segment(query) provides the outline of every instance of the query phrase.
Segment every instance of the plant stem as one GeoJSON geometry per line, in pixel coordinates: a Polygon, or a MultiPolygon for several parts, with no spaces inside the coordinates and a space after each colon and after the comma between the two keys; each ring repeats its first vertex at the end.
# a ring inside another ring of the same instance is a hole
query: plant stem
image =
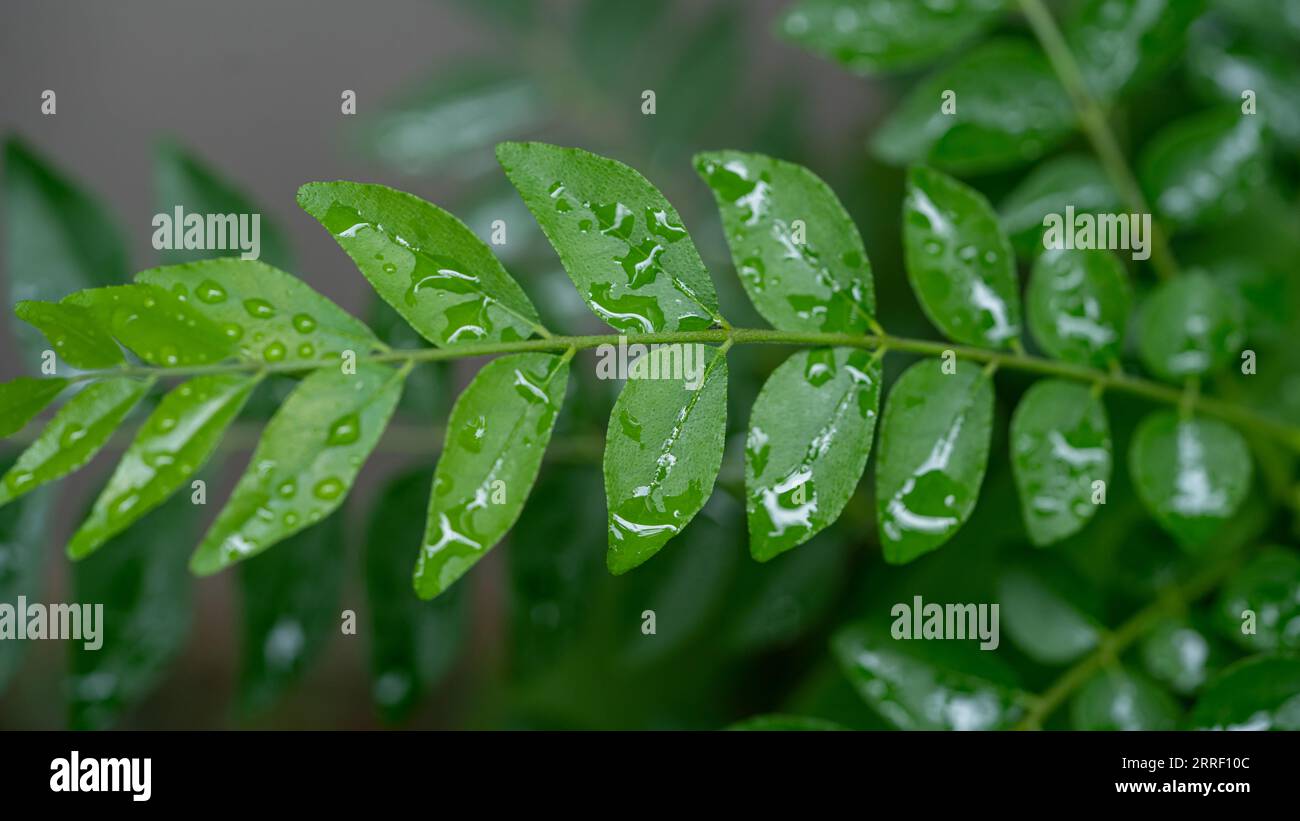
{"type": "MultiPolygon", "coordinates": [[[[610,334],[537,338],[517,341],[468,343],[448,348],[395,349],[357,357],[357,362],[410,364],[525,352],[557,352],[591,349],[604,345],[617,346],[621,339],[631,344],[779,344],[818,347],[848,347],[937,356],[950,349],[960,358],[1005,369],[1061,378],[1100,386],[1106,391],[1126,393],[1177,407],[1183,402],[1196,412],[1271,438],[1300,454],[1300,429],[1264,416],[1248,408],[1201,394],[1189,398],[1182,390],[1120,372],[1108,372],[1022,353],[955,345],[942,341],[898,337],[887,334],[858,335],[841,333],[795,332],[764,329],[727,328],[628,335],[610,334]]],[[[131,366],[84,372],[69,378],[71,382],[110,377],[148,377],[187,376],[260,370],[270,373],[292,373],[337,366],[332,361],[270,363],[243,361],[174,368],[131,366]]]]}
{"type": "MultiPolygon", "coordinates": [[[[1020,7],[1071,100],[1080,120],[1080,124],[1109,178],[1130,210],[1139,214],[1151,214],[1152,210],[1131,171],[1101,106],[1088,89],[1083,75],[1050,11],[1041,0],[1019,0],[1020,7]]],[[[1156,273],[1164,280],[1177,276],[1179,269],[1161,227],[1153,221],[1151,229],[1151,262],[1156,273]]]]}

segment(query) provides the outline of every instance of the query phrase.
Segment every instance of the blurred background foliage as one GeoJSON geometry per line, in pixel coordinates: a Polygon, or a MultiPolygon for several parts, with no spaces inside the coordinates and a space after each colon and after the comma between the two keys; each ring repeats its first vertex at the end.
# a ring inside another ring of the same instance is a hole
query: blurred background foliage
{"type": "MultiPolygon", "coordinates": [[[[0,600],[104,601],[111,629],[98,653],[54,642],[0,642],[0,727],[201,727],[712,728],[769,713],[757,726],[946,727],[1014,725],[1071,664],[1086,664],[1068,706],[1047,716],[1046,727],[1300,726],[1300,588],[1294,463],[1279,452],[1258,463],[1255,492],[1207,553],[1188,555],[1149,520],[1118,458],[1104,514],[1067,542],[1040,551],[1028,544],[1007,456],[1006,420],[1031,378],[1000,373],[992,458],[974,517],[944,549],[903,567],[885,565],[876,544],[871,483],[864,481],[839,522],[801,548],[761,565],[747,555],[743,498],[743,432],[758,388],[787,351],[755,345],[730,352],[729,442],[715,498],[683,534],[644,567],[617,579],[604,571],[605,529],[598,453],[616,387],[580,365],[539,483],[512,535],[450,593],[428,604],[415,599],[408,578],[449,403],[478,363],[416,369],[395,420],[343,511],[218,579],[190,579],[184,560],[215,508],[178,497],[81,564],[68,566],[53,523],[80,511],[107,475],[105,459],[75,493],[36,493],[0,511],[0,600]],[[1000,602],[1003,642],[994,654],[957,642],[883,642],[895,602],[1000,602]],[[1149,610],[1202,569],[1244,555],[1224,589],[1149,610]],[[1118,659],[1100,650],[1138,613],[1141,632],[1118,659]],[[1243,601],[1270,617],[1255,637],[1236,629],[1243,601]],[[340,633],[342,610],[357,612],[357,636],[340,633]],[[657,634],[641,635],[643,611],[655,610],[657,634]]],[[[507,222],[508,244],[496,249],[554,329],[599,332],[539,230],[494,161],[497,140],[540,138],[614,156],[643,172],[680,210],[713,274],[723,311],[735,326],[763,325],[738,286],[712,203],[689,163],[696,151],[728,146],[806,164],[833,187],[859,225],[874,268],[880,319],[895,335],[937,337],[906,286],[899,236],[903,160],[925,158],[956,171],[991,198],[1028,256],[1043,215],[1065,201],[1098,210],[1119,206],[1085,140],[1068,121],[1011,161],[970,162],[971,154],[928,144],[925,110],[907,99],[979,48],[980,37],[1010,37],[1036,48],[1022,18],[995,8],[961,31],[937,30],[884,74],[839,32],[845,9],[911,6],[903,1],[774,3],[462,1],[437,8],[478,32],[483,55],[440,56],[383,103],[370,98],[331,135],[341,156],[364,159],[372,179],[419,193],[436,181],[437,201],[486,239],[495,219],[507,222]],[[820,42],[790,20],[800,12],[831,33],[820,42]],[[818,53],[870,78],[843,79],[818,53]],[[655,91],[655,114],[641,114],[644,90],[655,91]]],[[[1248,184],[1217,194],[1213,218],[1174,234],[1173,251],[1185,267],[1205,267],[1245,308],[1259,376],[1225,375],[1213,389],[1300,425],[1300,375],[1293,348],[1300,335],[1300,167],[1300,4],[1248,0],[1136,3],[1105,0],[1053,5],[1095,91],[1110,101],[1110,120],[1131,159],[1170,124],[1238,101],[1241,87],[1257,89],[1269,141],[1248,184]],[[1131,6],[1154,9],[1157,21],[1122,15],[1131,6]]],[[[185,251],[128,262],[128,242],[117,218],[56,158],[11,132],[4,155],[4,262],[8,299],[57,298],[78,287],[123,282],[138,268],[186,260],[185,251]]],[[[153,179],[157,211],[261,212],[263,260],[304,276],[287,231],[236,181],[240,168],[218,168],[179,139],[156,143],[153,179]]],[[[264,382],[206,475],[214,502],[228,490],[260,428],[292,383],[281,377],[264,382]]],[[[1006,122],[1020,79],[965,73],[959,100],[1006,122]]],[[[388,306],[345,304],[395,347],[422,343],[388,306]]],[[[1133,398],[1106,397],[1115,441],[1123,452],[1147,406],[1133,398]]],[[[43,341],[14,328],[23,368],[33,373],[43,341]]],[[[1139,303],[1155,277],[1135,271],[1139,303]]],[[[909,360],[887,359],[887,385],[909,360]]],[[[336,254],[337,275],[360,277],[336,254]]]]}

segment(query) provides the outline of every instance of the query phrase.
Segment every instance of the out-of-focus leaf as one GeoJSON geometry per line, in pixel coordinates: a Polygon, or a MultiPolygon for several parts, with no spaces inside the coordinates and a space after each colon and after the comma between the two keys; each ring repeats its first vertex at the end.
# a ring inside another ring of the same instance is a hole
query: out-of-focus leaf
{"type": "Polygon", "coordinates": [[[1230,40],[1219,30],[1207,26],[1198,30],[1187,61],[1188,69],[1196,85],[1209,97],[1240,106],[1243,102],[1242,93],[1248,89],[1254,92],[1257,111],[1265,120],[1269,129],[1293,148],[1300,147],[1300,64],[1282,54],[1241,38],[1230,40]]]}
{"type": "Polygon", "coordinates": [[[1207,684],[1191,715],[1190,727],[1198,729],[1241,730],[1300,730],[1300,657],[1261,655],[1245,659],[1229,667],[1207,684]]]}
{"type": "Polygon", "coordinates": [[[910,171],[903,213],[903,239],[909,280],[927,316],[949,338],[962,343],[990,347],[1004,347],[1017,339],[1020,332],[1020,308],[1014,253],[986,199],[974,189],[930,168],[918,167],[910,171]]]}
{"type": "Polygon", "coordinates": [[[74,367],[85,369],[100,369],[113,367],[124,363],[122,352],[109,333],[98,322],[89,309],[64,302],[25,301],[15,305],[15,316],[39,330],[45,337],[57,355],[74,367]]]}
{"type": "Polygon", "coordinates": [[[997,39],[984,44],[918,83],[876,134],[872,144],[875,155],[895,166],[920,161],[957,173],[964,174],[1018,167],[1044,155],[1073,129],[1075,117],[1070,101],[1038,46],[1022,40],[997,39]],[[954,103],[953,113],[944,113],[944,102],[954,103]]]}
{"type": "Polygon", "coordinates": [[[1222,633],[1238,645],[1252,652],[1294,651],[1300,648],[1300,559],[1292,549],[1272,548],[1253,560],[1229,580],[1221,592],[1217,607],[1222,633]],[[1254,615],[1248,623],[1247,611],[1254,615]],[[1245,629],[1249,623],[1253,629],[1250,633],[1245,629]]]}
{"type": "Polygon", "coordinates": [[[1204,10],[1206,0],[1086,0],[1065,25],[1065,38],[1092,93],[1105,100],[1146,83],[1177,59],[1186,45],[1188,27],[1204,10]]]}
{"type": "Polygon", "coordinates": [[[1121,199],[1098,162],[1090,156],[1067,154],[1045,160],[1031,172],[1003,199],[999,210],[1001,224],[1020,253],[1032,257],[1043,248],[1044,218],[1050,214],[1065,215],[1067,206],[1072,206],[1077,214],[1111,212],[1121,208],[1121,199]]]}
{"type": "Polygon", "coordinates": [[[184,367],[215,363],[235,354],[235,342],[225,330],[178,296],[154,285],[135,284],[78,291],[66,297],[64,303],[88,309],[94,321],[148,364],[163,367],[184,367]]]}
{"type": "MultiPolygon", "coordinates": [[[[672,90],[657,97],[655,115],[650,124],[654,127],[655,139],[697,146],[700,134],[714,124],[734,115],[737,91],[751,71],[748,64],[751,59],[745,40],[747,10],[741,4],[723,3],[711,9],[699,23],[680,35],[674,58],[656,87],[672,90]]],[[[657,60],[660,40],[651,40],[657,60]]]]}
{"type": "MultiPolygon", "coordinates": [[[[30,601],[38,600],[41,594],[43,562],[49,530],[45,523],[52,496],[50,489],[41,489],[0,509],[0,601],[16,605],[18,596],[24,596],[30,601]]],[[[26,641],[7,640],[0,642],[0,695],[4,692],[9,681],[18,670],[26,641]]]]}
{"type": "Polygon", "coordinates": [[[1072,727],[1077,730],[1173,730],[1178,723],[1179,706],[1168,694],[1146,679],[1127,671],[1117,669],[1100,672],[1080,689],[1071,701],[1070,714],[1072,727]]]}
{"type": "Polygon", "coordinates": [[[1052,358],[1105,369],[1120,358],[1132,300],[1131,291],[1123,266],[1113,254],[1105,250],[1061,250],[1045,250],[1035,261],[1026,295],[1026,312],[1029,326],[1036,341],[1052,358]]]}
{"type": "Polygon", "coordinates": [[[1197,690],[1209,677],[1212,671],[1221,661],[1221,654],[1206,633],[1189,621],[1171,618],[1163,621],[1151,630],[1142,642],[1140,653],[1146,672],[1153,678],[1180,694],[1187,695],[1197,690]]]}
{"type": "Polygon", "coordinates": [[[1153,138],[1142,152],[1138,165],[1140,180],[1153,206],[1160,214],[1180,228],[1204,226],[1240,211],[1246,206],[1250,194],[1263,184],[1269,172],[1264,130],[1260,116],[1244,115],[1236,106],[1199,113],[1171,124],[1153,138]]]}
{"type": "Polygon", "coordinates": [[[448,423],[445,444],[435,472],[423,542],[415,565],[414,586],[421,599],[432,599],[453,584],[503,538],[516,521],[533,486],[565,395],[569,371],[568,361],[552,355],[533,353],[498,357],[484,366],[457,400],[448,423]]]}
{"type": "Polygon", "coordinates": [[[1240,306],[1234,295],[1225,292],[1206,273],[1195,271],[1161,284],[1142,306],[1139,319],[1138,348],[1144,362],[1158,377],[1173,381],[1218,370],[1239,355],[1244,339],[1240,306]]]}
{"type": "Polygon", "coordinates": [[[1213,8],[1238,24],[1249,28],[1256,32],[1284,41],[1288,38],[1293,41],[1300,41],[1300,0],[1213,0],[1213,8]]]}
{"type": "Polygon", "coordinates": [[[848,729],[834,722],[811,716],[803,716],[780,714],[765,714],[751,717],[733,724],[726,729],[738,731],[836,731],[848,729]]]}
{"type": "Polygon", "coordinates": [[[953,374],[945,374],[940,360],[931,359],[912,364],[894,384],[886,401],[879,439],[880,445],[876,470],[879,531],[885,560],[897,564],[906,563],[942,545],[965,523],[974,508],[985,471],[990,440],[994,397],[991,379],[972,363],[958,362],[953,374]]]}
{"type": "Polygon", "coordinates": [[[1062,573],[1051,575],[1016,566],[1004,573],[998,583],[998,599],[1000,603],[1001,621],[1015,644],[1037,661],[1051,665],[1065,665],[1096,647],[1103,627],[1094,616],[1095,605],[1084,602],[1084,592],[1079,587],[1079,582],[1062,573]]]}
{"type": "Polygon", "coordinates": [[[858,230],[833,191],[806,168],[761,155],[727,151],[698,154],[695,159],[696,170],[714,192],[737,273],[756,308],[774,327],[782,330],[863,333],[869,329],[875,309],[874,288],[870,264],[858,230]]]}
{"type": "Polygon", "coordinates": [[[801,0],[785,12],[779,23],[781,33],[788,39],[839,63],[852,71],[863,74],[906,69],[929,63],[993,26],[1005,10],[1005,0],[956,0],[947,3],[919,2],[912,0],[801,0]]]}
{"type": "Polygon", "coordinates": [[[1175,411],[1159,411],[1148,415],[1138,427],[1130,451],[1130,470],[1140,498],[1161,526],[1187,547],[1199,547],[1208,541],[1241,505],[1250,490],[1252,467],[1249,451],[1243,437],[1233,428],[1216,420],[1200,418],[1180,419],[1175,411]]]}
{"type": "Polygon", "coordinates": [[[19,377],[8,382],[0,383],[0,438],[7,437],[21,430],[59,395],[69,382],[65,378],[43,378],[19,377]]]}

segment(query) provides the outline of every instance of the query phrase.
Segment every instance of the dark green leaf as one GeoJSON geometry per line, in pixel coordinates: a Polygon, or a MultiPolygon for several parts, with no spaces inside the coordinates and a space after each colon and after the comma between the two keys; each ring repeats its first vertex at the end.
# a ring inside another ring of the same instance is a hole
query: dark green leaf
{"type": "Polygon", "coordinates": [[[154,285],[137,284],[78,291],[65,298],[64,303],[88,309],[95,322],[148,364],[166,367],[184,367],[217,362],[235,354],[235,342],[229,333],[176,295],[154,285]]]}
{"type": "Polygon", "coordinates": [[[1125,731],[1148,730],[1173,730],[1177,724],[1179,711],[1178,705],[1168,694],[1147,680],[1129,672],[1117,669],[1104,671],[1095,676],[1075,694],[1070,707],[1071,724],[1075,730],[1120,730],[1125,731]]]}
{"type": "Polygon", "coordinates": [[[1139,351],[1145,364],[1159,377],[1174,381],[1219,370],[1238,356],[1245,341],[1239,302],[1233,294],[1226,293],[1206,273],[1195,271],[1161,284],[1148,298],[1141,309],[1138,332],[1139,351]]]}
{"type": "Polygon", "coordinates": [[[782,330],[863,333],[870,329],[875,308],[874,288],[870,264],[856,226],[830,188],[806,168],[757,154],[729,151],[700,154],[695,157],[696,170],[714,192],[734,263],[753,304],[774,327],[782,330]]]}
{"type": "Polygon", "coordinates": [[[783,555],[769,563],[743,562],[740,567],[735,592],[729,597],[726,647],[737,656],[749,657],[773,649],[787,649],[811,632],[832,612],[843,589],[849,581],[852,556],[859,544],[840,538],[832,529],[822,533],[800,549],[783,555]]]}
{"type": "MultiPolygon", "coordinates": [[[[29,600],[38,600],[41,595],[45,549],[49,531],[46,520],[52,497],[51,490],[46,487],[0,509],[0,601],[16,605],[18,596],[24,596],[29,600]]],[[[0,642],[0,695],[4,692],[9,681],[18,670],[26,641],[6,640],[0,642]]]]}
{"type": "Polygon", "coordinates": [[[1061,665],[1071,662],[1096,647],[1103,628],[1085,602],[1080,591],[1071,588],[1079,583],[1065,574],[1047,575],[1018,567],[1005,572],[997,584],[1002,621],[1013,642],[1029,656],[1044,664],[1061,665]]]}
{"type": "Polygon", "coordinates": [[[1081,365],[1108,368],[1120,358],[1132,300],[1131,291],[1124,268],[1113,254],[1104,250],[1061,250],[1045,250],[1035,261],[1026,295],[1026,312],[1029,326],[1037,343],[1052,357],[1081,365]]]}
{"type": "Polygon", "coordinates": [[[910,171],[903,215],[904,246],[909,280],[927,316],[947,336],[957,342],[990,347],[1003,347],[1017,339],[1020,332],[1020,308],[1014,253],[987,200],[975,190],[939,172],[919,166],[910,171]]]}
{"type": "Polygon", "coordinates": [[[1166,619],[1151,630],[1141,644],[1141,655],[1146,671],[1154,678],[1179,693],[1185,695],[1194,692],[1207,680],[1219,654],[1205,633],[1188,621],[1175,619],[1166,619]]]}
{"type": "Polygon", "coordinates": [[[1218,605],[1219,618],[1225,635],[1238,645],[1252,652],[1300,651],[1300,559],[1292,549],[1272,548],[1259,556],[1230,579],[1220,594],[1218,605]],[[1247,614],[1250,610],[1252,631],[1247,633],[1247,614]]]}
{"type": "Polygon", "coordinates": [[[546,354],[520,354],[498,357],[483,367],[455,403],[449,419],[444,450],[438,462],[429,503],[424,540],[415,566],[414,587],[421,598],[430,599],[447,589],[491,549],[515,523],[532,488],[565,395],[569,370],[567,359],[546,354]]]}
{"type": "Polygon", "coordinates": [[[1205,0],[1086,0],[1065,26],[1065,37],[1089,88],[1096,97],[1106,100],[1145,83],[1178,58],[1185,46],[1188,27],[1204,10],[1205,0]]]}
{"type": "Polygon", "coordinates": [[[751,717],[731,725],[728,729],[738,731],[838,731],[846,728],[834,722],[811,716],[803,716],[780,714],[765,714],[751,717]]]}
{"type": "Polygon", "coordinates": [[[1206,27],[1200,30],[1191,50],[1187,64],[1194,81],[1209,97],[1239,105],[1243,102],[1242,93],[1248,89],[1254,92],[1257,110],[1273,133],[1293,148],[1300,147],[1300,64],[1281,53],[1272,51],[1248,40],[1228,40],[1220,30],[1206,27]]]}
{"type": "Polygon", "coordinates": [[[65,378],[44,378],[19,377],[8,382],[0,383],[0,438],[7,437],[21,430],[59,395],[68,383],[65,378]]]}
{"type": "Polygon", "coordinates": [[[906,563],[944,544],[965,522],[973,510],[985,472],[991,432],[994,393],[991,380],[975,364],[956,362],[955,373],[945,374],[940,360],[924,360],[909,367],[898,379],[887,398],[881,427],[877,469],[877,507],[880,537],[886,561],[897,564],[906,563]]]}
{"type": "Polygon", "coordinates": [[[496,150],[499,161],[558,254],[568,274],[593,312],[616,329],[630,333],[703,329],[721,321],[712,280],[678,214],[657,189],[635,170],[616,161],[580,150],[539,143],[501,143],[496,150]]]}
{"type": "Polygon", "coordinates": [[[845,348],[819,348],[796,353],[775,370],[764,385],[754,405],[746,443],[746,501],[751,554],[761,562],[801,544],[835,521],[851,498],[864,471],[876,423],[881,387],[880,366],[869,351],[845,348]]]}
{"type": "Polygon", "coordinates": [[[1121,208],[1121,199],[1098,162],[1090,156],[1068,154],[1046,160],[1039,165],[1003,200],[999,209],[1001,225],[1010,236],[1017,250],[1026,256],[1035,256],[1043,247],[1044,218],[1050,214],[1065,214],[1067,206],[1073,206],[1077,214],[1111,212],[1121,208]]]}
{"type": "Polygon", "coordinates": [[[120,349],[112,337],[96,320],[89,309],[64,302],[27,301],[18,303],[14,310],[15,316],[41,331],[57,355],[74,367],[85,369],[103,369],[123,364],[124,358],[120,349]]]}
{"type": "Polygon", "coordinates": [[[1300,657],[1260,655],[1245,659],[1233,665],[1211,680],[1193,709],[1189,726],[1199,729],[1237,730],[1300,730],[1300,657]]]}

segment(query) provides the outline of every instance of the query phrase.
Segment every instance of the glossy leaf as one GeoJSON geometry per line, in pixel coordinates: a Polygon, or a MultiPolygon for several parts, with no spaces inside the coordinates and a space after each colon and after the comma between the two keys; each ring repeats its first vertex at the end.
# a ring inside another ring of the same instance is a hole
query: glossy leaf
{"type": "Polygon", "coordinates": [[[116,378],[93,383],[71,398],[48,423],[40,435],[22,454],[0,481],[0,506],[46,483],[56,480],[80,468],[95,455],[130,411],[147,392],[153,382],[122,378],[116,378]]]}
{"type": "MultiPolygon", "coordinates": [[[[0,600],[17,608],[18,596],[24,596],[30,601],[39,601],[42,594],[45,550],[50,531],[46,522],[52,498],[51,488],[43,488],[3,507],[0,511],[0,600]]],[[[20,666],[22,655],[28,641],[0,640],[0,695],[4,694],[7,685],[20,666]]],[[[6,459],[4,465],[12,461],[6,459]]]]}
{"type": "Polygon", "coordinates": [[[190,561],[191,571],[206,576],[261,552],[297,532],[316,523],[341,505],[361,466],[382,435],[402,391],[404,373],[382,366],[362,363],[353,375],[330,369],[317,369],[299,383],[264,429],[246,471],[190,561]]]}
{"type": "Polygon", "coordinates": [[[1144,363],[1159,377],[1173,381],[1216,371],[1237,358],[1245,341],[1240,306],[1234,295],[1225,293],[1206,273],[1195,271],[1161,284],[1149,297],[1141,309],[1138,332],[1138,347],[1144,363]]]}
{"type": "Polygon", "coordinates": [[[255,377],[231,374],[201,376],[180,385],[165,396],[142,426],[86,519],[69,542],[67,550],[70,559],[82,559],[158,505],[183,486],[214,452],[227,428],[236,417],[259,380],[255,377]]]}
{"type": "Polygon", "coordinates": [[[1190,726],[1197,729],[1237,730],[1300,730],[1300,659],[1292,656],[1260,655],[1237,662],[1210,681],[1192,711],[1190,726]]]}
{"type": "Polygon", "coordinates": [[[496,358],[483,367],[455,403],[449,419],[445,444],[435,473],[424,538],[415,567],[414,586],[421,599],[430,599],[447,589],[500,541],[515,523],[532,488],[565,395],[569,371],[566,359],[546,354],[518,354],[496,358]]]}
{"type": "Polygon", "coordinates": [[[1096,647],[1103,628],[1078,591],[1070,589],[1071,579],[1040,574],[1025,568],[1018,567],[1007,571],[999,579],[997,591],[1001,623],[1015,644],[1036,661],[1050,665],[1063,665],[1075,660],[1096,647]]]}
{"type": "Polygon", "coordinates": [[[403,721],[418,704],[425,691],[449,672],[460,652],[465,626],[467,597],[462,595],[465,588],[458,585],[433,602],[424,602],[410,595],[410,573],[419,551],[424,523],[410,512],[420,510],[427,502],[433,472],[421,471],[401,476],[385,485],[370,513],[366,534],[364,563],[370,633],[371,697],[385,720],[391,723],[403,721]]]}
{"type": "Polygon", "coordinates": [[[465,342],[521,340],[544,331],[533,304],[484,242],[452,214],[413,195],[380,185],[345,182],[318,182],[301,186],[297,203],[323,225],[350,256],[381,297],[400,313],[424,338],[439,347],[465,342]]]}
{"type": "Polygon", "coordinates": [[[1186,43],[1188,29],[1204,10],[1206,0],[1088,0],[1077,8],[1065,27],[1066,40],[1092,93],[1104,101],[1146,83],[1180,56],[1186,43]]]}
{"type": "Polygon", "coordinates": [[[1166,619],[1153,628],[1143,640],[1141,646],[1141,658],[1148,674],[1180,694],[1189,694],[1200,688],[1210,676],[1213,667],[1217,665],[1219,654],[1207,635],[1190,622],[1176,619],[1166,619]]]}
{"type": "Polygon", "coordinates": [[[64,302],[59,303],[34,301],[19,302],[14,309],[15,316],[39,330],[45,337],[58,357],[79,369],[104,369],[123,364],[125,360],[120,349],[109,333],[101,327],[89,309],[64,302]]]}
{"type": "Polygon", "coordinates": [[[1073,206],[1077,214],[1119,211],[1122,201],[1097,160],[1085,155],[1067,154],[1046,160],[1039,165],[1003,199],[999,208],[1000,222],[1019,252],[1027,256],[1034,256],[1043,248],[1044,218],[1050,214],[1065,215],[1067,206],[1073,206]]]}
{"type": "Polygon", "coordinates": [[[1253,192],[1263,185],[1268,173],[1266,145],[1262,122],[1258,116],[1243,115],[1236,106],[1199,113],[1171,124],[1153,138],[1141,154],[1138,166],[1140,180],[1154,208],[1165,218],[1179,227],[1196,227],[1208,225],[1242,210],[1253,192]]]}
{"type": "Polygon", "coordinates": [[[840,629],[832,639],[832,653],[860,696],[894,727],[909,730],[988,730],[1009,728],[1023,714],[1023,702],[1011,671],[990,654],[963,642],[901,642],[858,624],[840,629]]]}
{"type": "MultiPolygon", "coordinates": [[[[1293,148],[1300,147],[1300,65],[1279,50],[1270,50],[1242,38],[1227,39],[1221,30],[1206,27],[1198,31],[1187,61],[1188,68],[1196,84],[1207,96],[1226,103],[1241,105],[1243,90],[1249,89],[1255,92],[1258,109],[1266,119],[1269,129],[1293,148]]],[[[1300,11],[1300,2],[1295,7],[1300,11]]]]}
{"type": "Polygon", "coordinates": [[[497,149],[498,160],[559,255],[566,270],[593,313],[615,328],[628,333],[705,329],[720,321],[714,285],[679,215],[658,190],[638,172],[622,163],[578,149],[538,143],[501,143],[497,149]]]}
{"type": "Polygon", "coordinates": [[[1206,543],[1241,505],[1250,489],[1252,466],[1249,451],[1241,435],[1233,428],[1216,420],[1200,418],[1182,419],[1173,411],[1158,411],[1147,416],[1137,429],[1130,451],[1130,468],[1140,499],[1163,528],[1190,548],[1206,543]]]}
{"type": "Polygon", "coordinates": [[[806,168],[762,155],[728,151],[699,154],[695,158],[696,170],[713,191],[719,208],[735,267],[755,307],[775,328],[782,330],[863,333],[869,330],[875,309],[874,288],[870,264],[857,228],[832,190],[806,168]]]}
{"type": "Polygon", "coordinates": [[[1035,260],[1026,294],[1026,311],[1028,324],[1036,341],[1051,357],[1081,365],[1106,369],[1120,358],[1132,300],[1131,291],[1125,269],[1113,253],[1103,250],[1053,249],[1045,251],[1035,260]]]}
{"type": "Polygon", "coordinates": [[[1011,461],[1027,532],[1033,544],[1043,546],[1057,542],[1081,530],[1098,510],[1096,483],[1109,484],[1112,464],[1112,444],[1104,405],[1087,386],[1062,380],[1039,380],[1027,391],[1013,415],[1010,427],[1011,461]]]}
{"type": "Polygon", "coordinates": [[[839,63],[849,70],[862,74],[907,69],[931,62],[993,26],[1005,10],[1004,0],[958,0],[948,3],[926,3],[913,0],[801,0],[785,12],[779,23],[779,30],[788,39],[839,63]]]}
{"type": "Polygon", "coordinates": [[[985,43],[917,84],[876,134],[871,146],[876,156],[896,166],[921,161],[954,173],[966,174],[1010,168],[1029,163],[1046,153],[1073,129],[1075,117],[1069,99],[1038,46],[1022,40],[1000,39],[985,43]],[[943,103],[949,90],[956,108],[945,114],[943,103]]]}
{"type": "Polygon", "coordinates": [[[1115,669],[1101,672],[1095,676],[1076,693],[1070,705],[1071,726],[1077,730],[1109,730],[1113,731],[1172,730],[1177,725],[1179,710],[1178,705],[1168,694],[1146,679],[1127,671],[1115,669]]]}
{"type": "Polygon", "coordinates": [[[59,395],[69,382],[65,378],[44,378],[18,377],[8,382],[0,383],[0,438],[7,437],[21,430],[59,395]]]}
{"type": "Polygon", "coordinates": [[[973,364],[958,361],[954,374],[944,374],[940,360],[924,360],[909,367],[893,385],[884,408],[876,473],[877,512],[882,548],[887,562],[903,564],[941,546],[964,524],[973,510],[985,472],[991,432],[994,393],[991,379],[973,364]]]}
{"type": "Polygon", "coordinates": [[[168,367],[183,367],[214,363],[230,357],[235,351],[234,341],[221,327],[174,294],[153,285],[137,284],[78,291],[65,298],[64,303],[88,309],[93,319],[116,339],[150,365],[168,367]]]}
{"type": "Polygon", "coordinates": [[[798,732],[819,731],[838,731],[848,729],[837,723],[813,716],[804,716],[772,713],[754,716],[731,725],[728,729],[736,731],[794,731],[798,732]]]}
{"type": "Polygon", "coordinates": [[[1254,559],[1227,582],[1220,594],[1217,608],[1224,635],[1243,648],[1255,652],[1295,651],[1300,649],[1300,559],[1293,550],[1272,548],[1254,559]],[[1247,611],[1253,616],[1248,622],[1247,611]]]}
{"type": "Polygon", "coordinates": [[[725,352],[706,346],[696,346],[694,356],[707,364],[695,390],[691,390],[685,379],[629,379],[611,410],[603,461],[608,515],[609,543],[607,565],[612,574],[621,574],[645,562],[688,524],[710,497],[721,463],[724,446],[728,373],[725,352]]]}
{"type": "Polygon", "coordinates": [[[361,356],[381,346],[368,327],[296,277],[256,260],[216,259],[147,270],[136,274],[136,281],[166,289],[219,327],[235,345],[240,359],[272,363],[284,361],[339,361],[341,352],[349,349],[361,356]]]}
{"type": "Polygon", "coordinates": [[[868,350],[843,348],[822,348],[795,353],[773,372],[764,385],[754,405],[746,442],[746,501],[751,554],[761,562],[802,544],[836,520],[855,491],[865,468],[877,418],[881,387],[881,367],[868,350]]]}
{"type": "Polygon", "coordinates": [[[1000,348],[1017,339],[1020,332],[1020,307],[1014,256],[1010,245],[986,199],[975,190],[933,169],[918,167],[910,171],[903,215],[903,240],[909,280],[927,316],[948,338],[961,343],[1000,348]]]}

